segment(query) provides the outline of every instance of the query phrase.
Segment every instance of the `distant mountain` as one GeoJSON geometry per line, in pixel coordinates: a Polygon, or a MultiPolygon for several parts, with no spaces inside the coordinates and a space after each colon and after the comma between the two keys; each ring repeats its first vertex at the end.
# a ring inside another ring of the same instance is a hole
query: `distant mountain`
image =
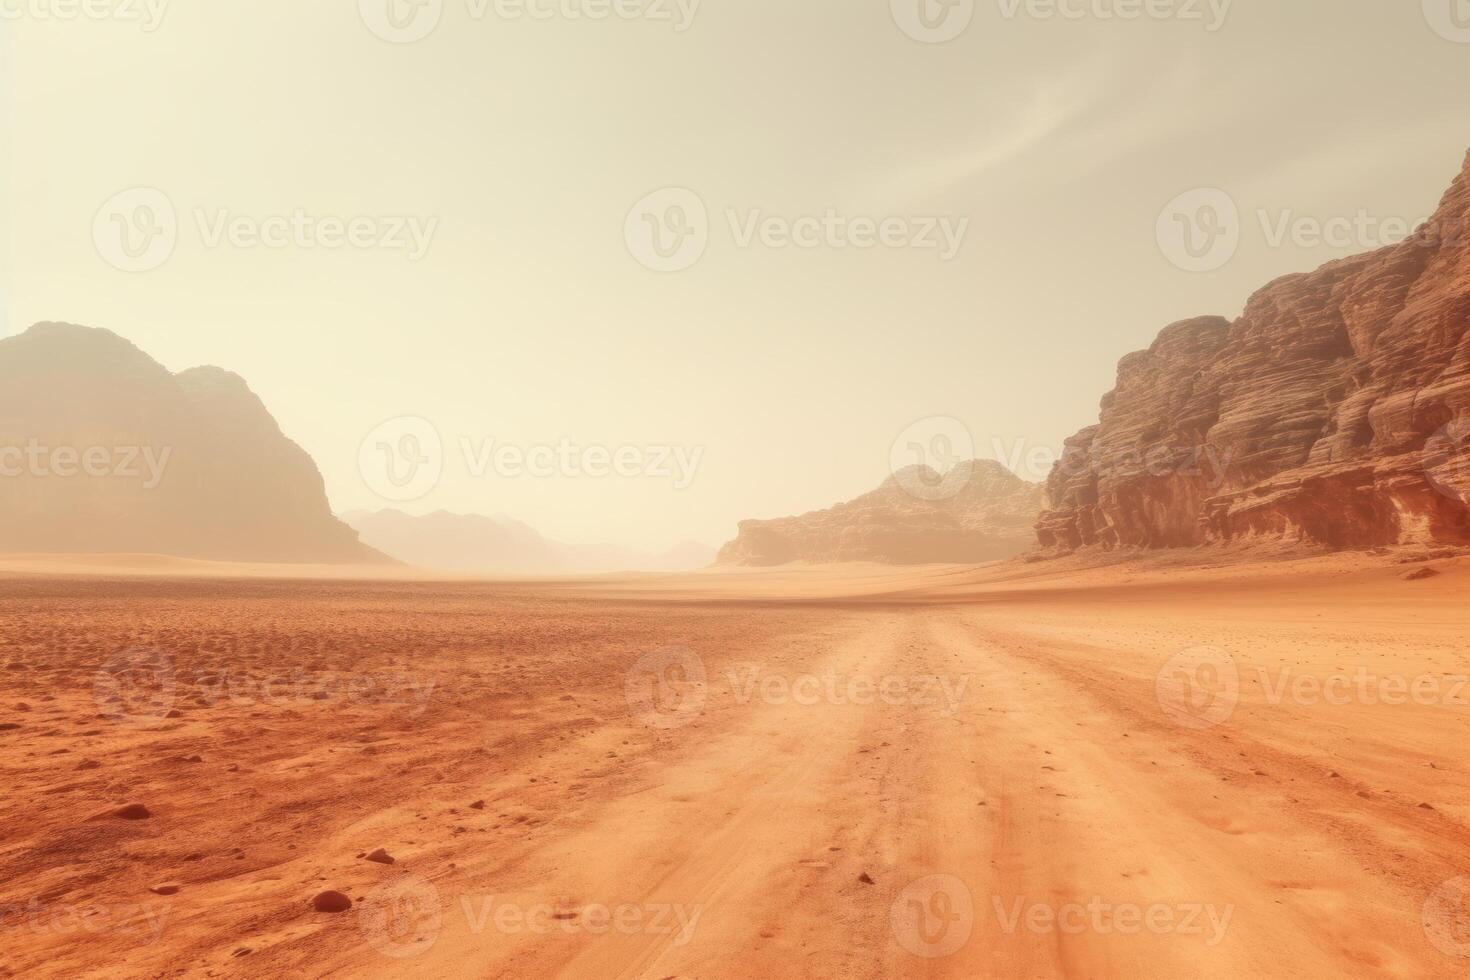
{"type": "Polygon", "coordinates": [[[776,520],[742,521],[737,538],[719,552],[720,565],[773,566],[797,561],[824,563],[865,561],[899,565],[933,563],[975,563],[1015,556],[1035,545],[1033,526],[1042,508],[1042,487],[1020,479],[996,461],[978,460],[959,464],[943,476],[926,467],[911,467],[895,474],[876,491],[830,509],[776,520]]]}
{"type": "Polygon", "coordinates": [[[496,575],[548,575],[629,571],[692,571],[709,566],[714,561],[714,549],[690,542],[664,553],[648,553],[612,545],[571,545],[549,540],[530,527],[507,517],[439,512],[416,517],[393,509],[375,512],[351,512],[342,517],[367,544],[399,560],[424,569],[496,575]]]}
{"type": "Polygon", "coordinates": [[[173,374],[129,342],[108,331],[60,323],[40,323],[19,336],[0,341],[0,550],[16,552],[139,552],[218,560],[331,563],[378,562],[386,558],[359,543],[356,533],[332,516],[318,469],[306,452],[285,437],[261,401],[237,375],[209,366],[173,374]]]}

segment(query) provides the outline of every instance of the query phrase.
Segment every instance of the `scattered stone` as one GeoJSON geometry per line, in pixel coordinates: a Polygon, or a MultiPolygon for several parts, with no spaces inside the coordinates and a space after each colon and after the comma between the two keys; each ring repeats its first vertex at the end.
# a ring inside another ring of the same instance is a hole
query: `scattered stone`
{"type": "Polygon", "coordinates": [[[469,805],[469,808],[475,810],[484,810],[486,806],[485,801],[479,800],[469,805]]]}
{"type": "Polygon", "coordinates": [[[22,726],[16,723],[0,723],[0,731],[10,731],[19,730],[22,726]]]}
{"type": "Polygon", "coordinates": [[[312,901],[312,906],[316,911],[326,913],[340,913],[348,911],[352,906],[352,899],[341,892],[329,890],[317,895],[312,901]]]}
{"type": "Polygon", "coordinates": [[[862,883],[870,885],[876,884],[874,880],[868,873],[865,872],[860,875],[859,880],[862,883]]]}
{"type": "Polygon", "coordinates": [[[79,771],[95,770],[101,767],[101,763],[94,760],[81,760],[75,768],[79,771]]]}

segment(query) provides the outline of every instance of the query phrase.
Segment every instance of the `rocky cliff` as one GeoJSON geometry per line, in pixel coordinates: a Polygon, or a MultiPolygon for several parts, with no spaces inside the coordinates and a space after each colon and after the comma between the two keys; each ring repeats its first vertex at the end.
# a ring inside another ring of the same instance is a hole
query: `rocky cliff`
{"type": "Polygon", "coordinates": [[[775,520],[741,522],[738,537],[719,552],[718,564],[768,566],[797,561],[820,563],[867,561],[891,564],[972,563],[1012,557],[1035,544],[1031,528],[1041,507],[1042,487],[1022,480],[997,462],[978,461],[962,463],[943,478],[943,485],[955,489],[932,501],[922,488],[940,486],[938,473],[919,467],[897,473],[874,492],[826,510],[775,520]]]}
{"type": "Polygon", "coordinates": [[[221,560],[337,563],[386,560],[358,542],[357,534],[331,515],[319,470],[307,453],[284,436],[263,404],[239,377],[216,368],[198,368],[175,375],[131,344],[109,331],[47,322],[0,343],[0,550],[16,552],[142,552],[221,560]]]}
{"type": "Polygon", "coordinates": [[[1046,484],[1048,507],[1036,526],[1041,545],[1060,552],[1091,546],[1161,548],[1271,538],[1339,548],[1470,541],[1470,185],[1469,159],[1434,217],[1407,242],[1278,280],[1254,295],[1239,319],[1202,318],[1168,326],[1149,349],[1122,359],[1116,389],[1103,398],[1099,423],[1073,437],[1046,484]]]}

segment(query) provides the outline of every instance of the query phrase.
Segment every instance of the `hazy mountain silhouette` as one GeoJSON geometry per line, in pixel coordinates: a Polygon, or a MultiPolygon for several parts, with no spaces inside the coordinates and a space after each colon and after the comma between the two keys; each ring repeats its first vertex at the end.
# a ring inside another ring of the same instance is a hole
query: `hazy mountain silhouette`
{"type": "Polygon", "coordinates": [[[19,336],[0,341],[0,549],[15,552],[137,552],[221,560],[340,563],[386,561],[331,515],[320,473],[308,453],[284,436],[264,405],[239,376],[210,366],[173,374],[129,342],[109,331],[59,323],[41,323],[19,336]]]}

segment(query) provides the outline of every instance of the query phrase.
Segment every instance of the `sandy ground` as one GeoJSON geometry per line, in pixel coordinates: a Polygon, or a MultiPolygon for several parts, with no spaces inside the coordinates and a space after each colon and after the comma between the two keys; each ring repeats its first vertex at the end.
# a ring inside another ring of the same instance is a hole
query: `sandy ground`
{"type": "Polygon", "coordinates": [[[1459,977],[1470,973],[1470,607],[1470,562],[1386,555],[1250,564],[1003,565],[984,569],[816,569],[520,584],[298,579],[270,570],[230,577],[148,561],[0,559],[0,976],[826,977],[1459,977]],[[312,900],[330,889],[353,901],[345,912],[316,911],[312,900]]]}

